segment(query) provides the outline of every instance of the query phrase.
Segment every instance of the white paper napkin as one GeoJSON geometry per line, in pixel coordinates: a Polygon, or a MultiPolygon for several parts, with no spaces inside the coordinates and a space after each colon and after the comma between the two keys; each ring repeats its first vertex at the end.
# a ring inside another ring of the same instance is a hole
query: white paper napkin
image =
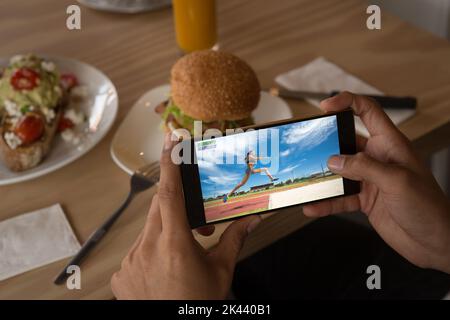
{"type": "MultiPolygon", "coordinates": [[[[276,77],[275,81],[281,86],[291,90],[298,90],[318,92],[347,91],[364,94],[382,94],[382,92],[353,75],[346,72],[338,66],[322,57],[320,57],[303,66],[280,75],[276,77]]],[[[415,110],[406,110],[384,109],[393,122],[397,125],[409,118],[415,114],[415,110]]],[[[358,133],[365,136],[369,136],[369,134],[359,118],[355,117],[355,123],[356,129],[358,133]]],[[[320,100],[307,99],[312,105],[319,106],[320,100]]]]}
{"type": "Polygon", "coordinates": [[[56,205],[25,214],[0,222],[0,281],[39,267],[73,255],[80,249],[80,245],[73,232],[60,205],[56,205]]]}

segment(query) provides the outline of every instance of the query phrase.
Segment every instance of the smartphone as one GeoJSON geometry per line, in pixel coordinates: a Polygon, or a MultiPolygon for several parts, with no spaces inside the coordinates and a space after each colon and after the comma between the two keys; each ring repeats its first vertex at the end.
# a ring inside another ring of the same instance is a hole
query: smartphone
{"type": "Polygon", "coordinates": [[[360,193],[360,182],[346,179],[331,172],[327,166],[327,161],[333,154],[355,154],[356,148],[354,119],[352,110],[345,111],[304,119],[290,119],[247,128],[210,134],[207,130],[201,139],[192,139],[183,141],[183,160],[180,167],[187,213],[191,228],[222,222],[253,214],[262,214],[285,208],[337,197],[360,193]]]}

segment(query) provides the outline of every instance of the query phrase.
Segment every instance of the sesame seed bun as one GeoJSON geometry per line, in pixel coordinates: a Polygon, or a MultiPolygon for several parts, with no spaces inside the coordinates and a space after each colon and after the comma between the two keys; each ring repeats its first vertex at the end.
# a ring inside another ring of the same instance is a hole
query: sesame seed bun
{"type": "Polygon", "coordinates": [[[207,50],[193,52],[183,57],[176,62],[171,71],[171,94],[173,101],[184,113],[193,118],[207,122],[222,120],[239,120],[249,117],[258,104],[260,96],[260,85],[255,73],[248,64],[239,58],[229,53],[218,51],[207,50]]]}

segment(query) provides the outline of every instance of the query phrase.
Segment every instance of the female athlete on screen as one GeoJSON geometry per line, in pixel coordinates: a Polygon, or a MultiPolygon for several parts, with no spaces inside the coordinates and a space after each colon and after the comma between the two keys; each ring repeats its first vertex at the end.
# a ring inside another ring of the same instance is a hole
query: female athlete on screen
{"type": "Polygon", "coordinates": [[[228,194],[223,197],[223,202],[227,202],[228,198],[235,192],[244,185],[245,185],[248,180],[249,179],[251,174],[264,172],[269,178],[272,182],[278,180],[278,178],[273,177],[270,173],[268,169],[264,167],[255,169],[254,167],[258,159],[259,160],[265,158],[263,157],[259,157],[255,156],[253,151],[251,149],[246,155],[245,160],[247,167],[245,172],[245,176],[243,178],[228,194]]]}

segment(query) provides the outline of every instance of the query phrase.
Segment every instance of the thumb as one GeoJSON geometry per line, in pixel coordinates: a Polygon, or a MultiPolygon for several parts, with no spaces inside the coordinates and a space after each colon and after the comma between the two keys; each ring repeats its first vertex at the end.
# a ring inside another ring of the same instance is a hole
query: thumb
{"type": "Polygon", "coordinates": [[[223,233],[218,244],[212,253],[222,263],[230,270],[233,270],[240,252],[245,241],[249,233],[253,231],[261,221],[261,218],[258,216],[251,216],[236,221],[231,224],[227,228],[223,233]]]}
{"type": "Polygon", "coordinates": [[[344,177],[352,180],[361,181],[366,181],[374,184],[380,186],[388,182],[391,173],[390,166],[387,164],[382,163],[372,158],[364,152],[360,152],[354,155],[335,155],[329,158],[328,162],[328,166],[331,171],[344,177]]]}

